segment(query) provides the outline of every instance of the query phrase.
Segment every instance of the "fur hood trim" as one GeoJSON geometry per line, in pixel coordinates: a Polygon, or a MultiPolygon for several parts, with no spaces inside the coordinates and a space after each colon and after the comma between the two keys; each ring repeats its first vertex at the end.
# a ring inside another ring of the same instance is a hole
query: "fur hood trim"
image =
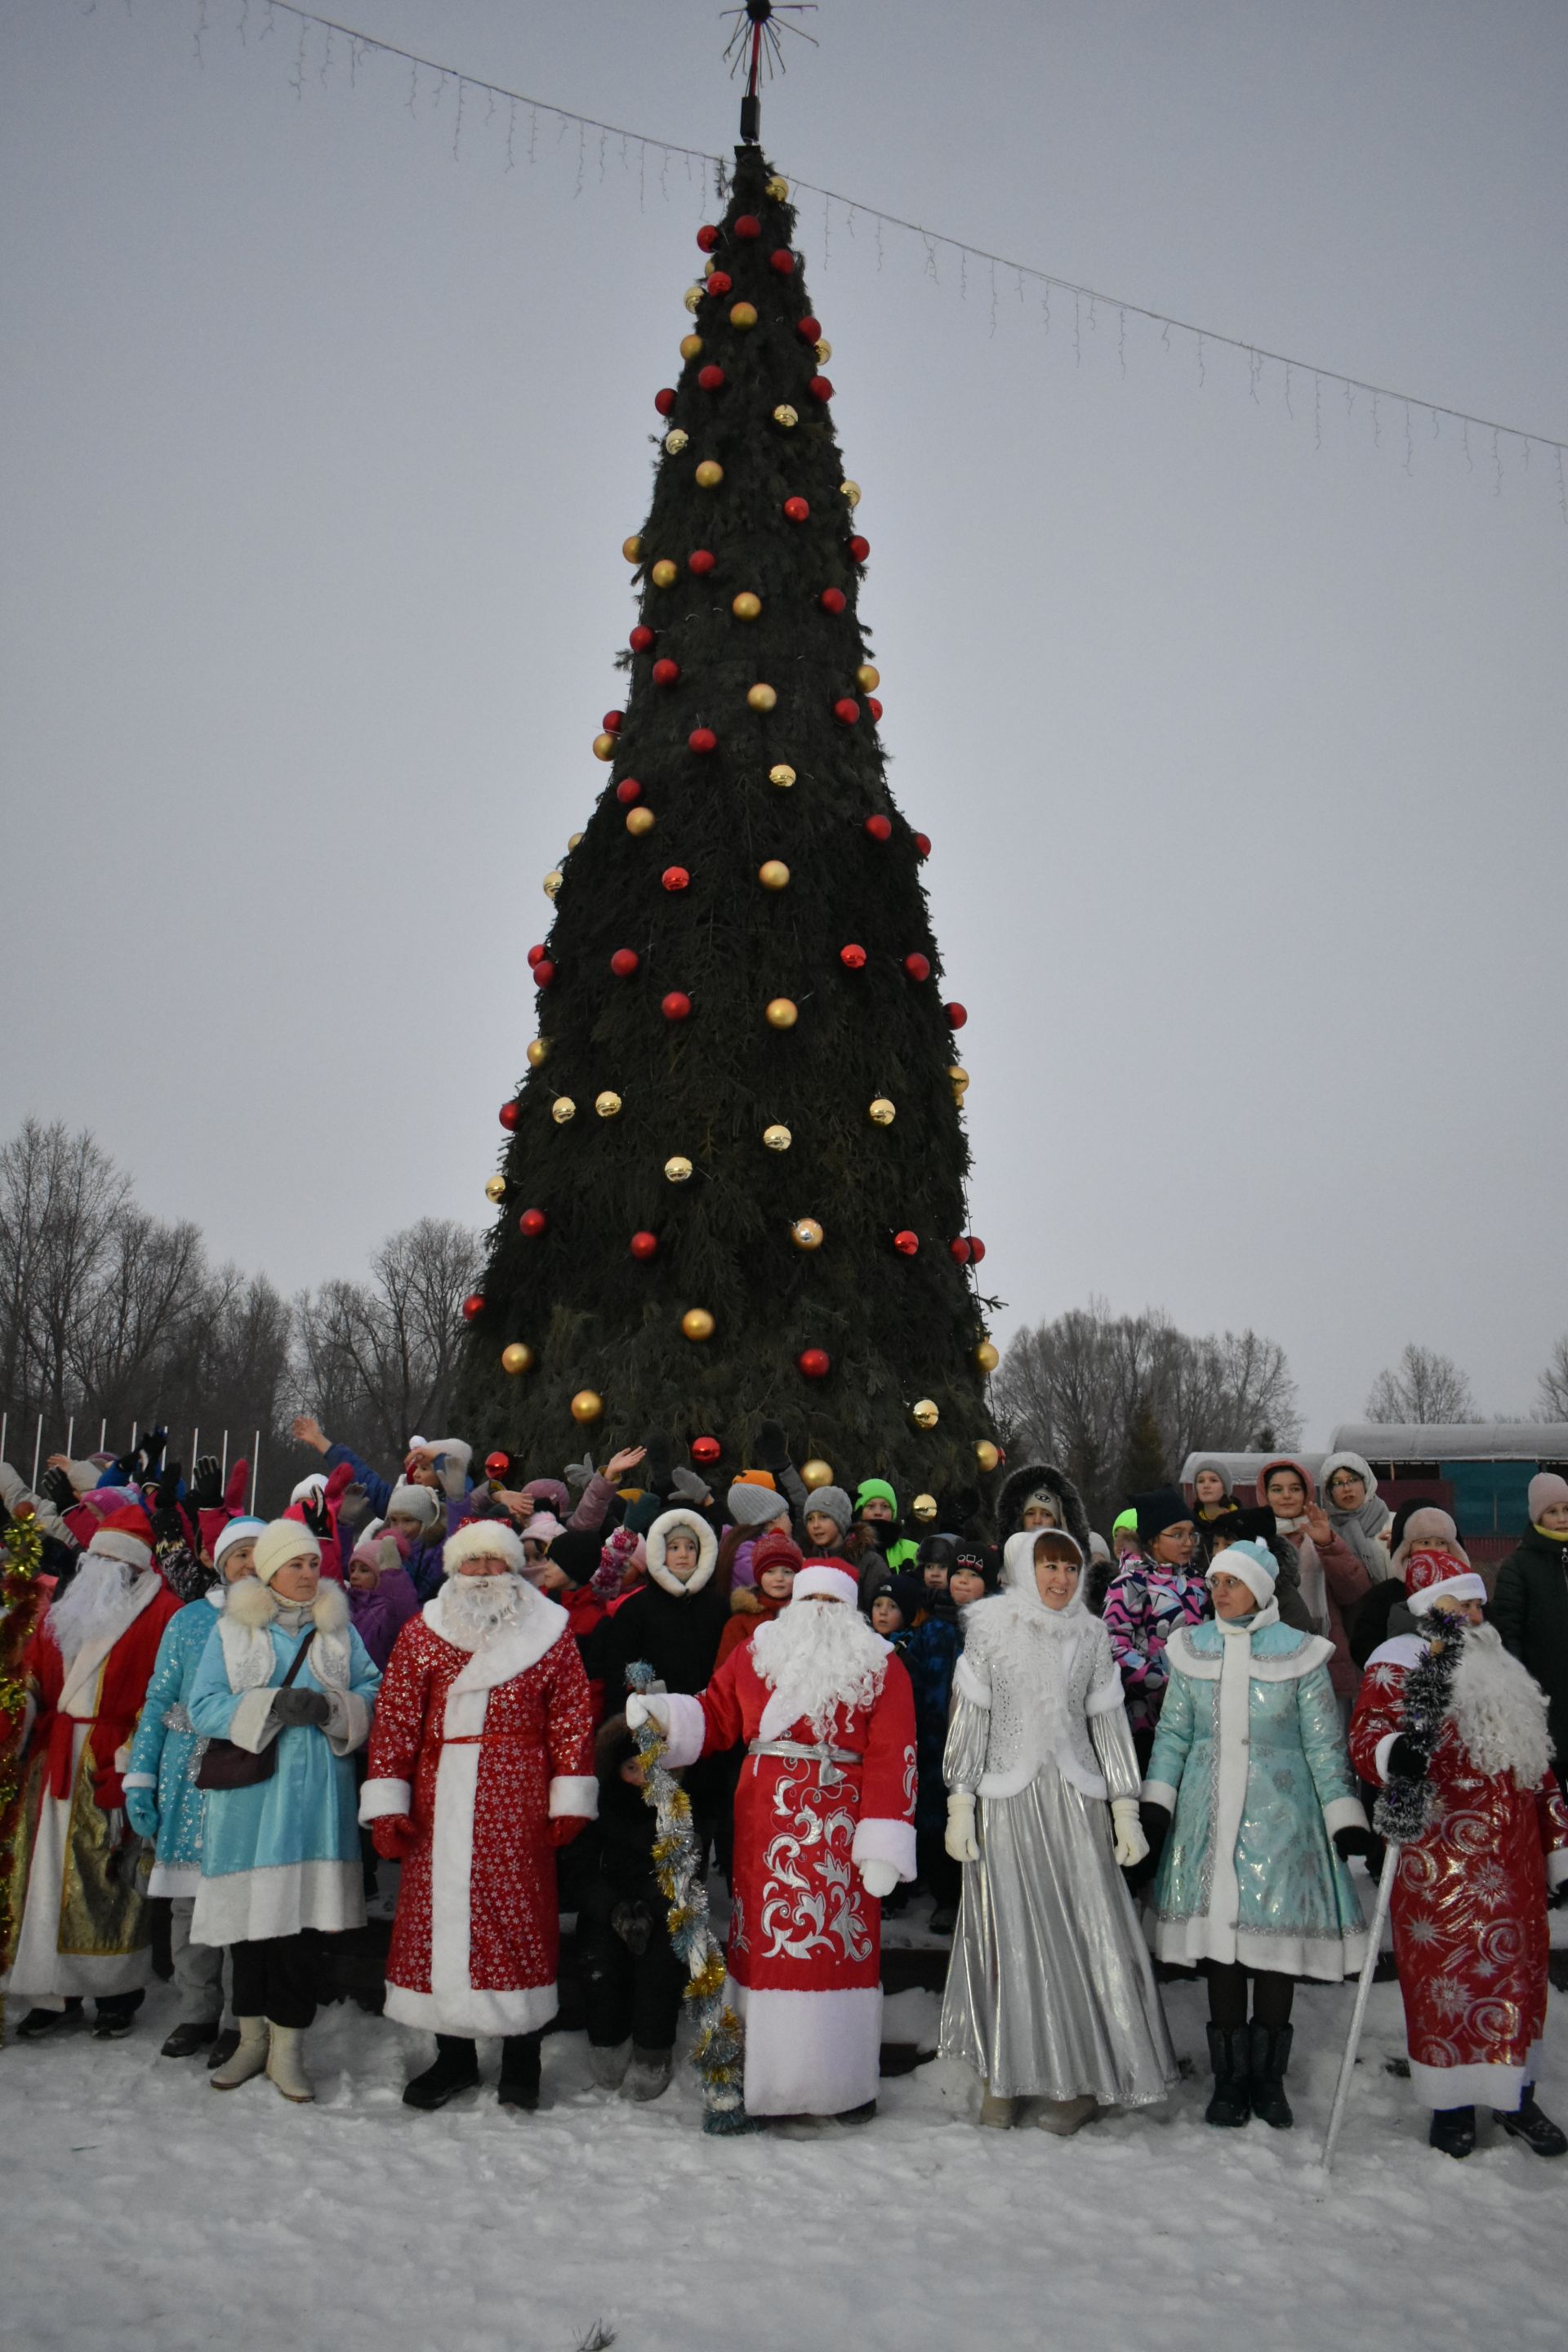
{"type": "Polygon", "coordinates": [[[1085,1507],[1076,1485],[1062,1470],[1046,1462],[1028,1463],[1009,1474],[1001,1489],[997,1506],[998,1538],[1005,1544],[1008,1537],[1020,1531],[1023,1510],[1030,1494],[1043,1490],[1056,1496],[1064,1529],[1074,1537],[1087,1560],[1090,1532],[1085,1507]]]}
{"type": "Polygon", "coordinates": [[[694,1510],[679,1507],[662,1513],[647,1530],[645,1540],[648,1579],[670,1595],[679,1597],[697,1593],[711,1580],[718,1558],[718,1541],[709,1522],[694,1510]],[[666,1548],[669,1536],[682,1528],[693,1533],[698,1544],[698,1566],[689,1579],[683,1582],[666,1567],[666,1548]]]}
{"type": "MultiPolygon", "coordinates": [[[[224,1604],[225,1614],[248,1630],[260,1630],[271,1625],[283,1605],[268,1586],[256,1577],[246,1577],[228,1586],[224,1604]]],[[[351,1619],[344,1590],[333,1580],[322,1580],[310,1613],[318,1633],[327,1636],[342,1633],[351,1619]]]]}

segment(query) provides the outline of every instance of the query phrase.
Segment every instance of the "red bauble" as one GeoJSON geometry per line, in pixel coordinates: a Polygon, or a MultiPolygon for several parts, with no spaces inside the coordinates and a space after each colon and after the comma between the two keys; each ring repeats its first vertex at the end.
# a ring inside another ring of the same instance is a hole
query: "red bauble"
{"type": "Polygon", "coordinates": [[[847,543],[849,554],[856,563],[862,566],[867,562],[870,551],[869,541],[860,534],[852,535],[847,543]]]}
{"type": "Polygon", "coordinates": [[[616,976],[624,978],[635,975],[640,965],[640,958],[637,952],[627,948],[622,948],[613,952],[610,961],[610,968],[616,976]]]}
{"type": "Polygon", "coordinates": [[[700,249],[707,254],[714,251],[721,242],[721,232],[715,225],[703,224],[696,233],[696,240],[700,249]]]}
{"type": "Polygon", "coordinates": [[[516,1129],[520,1116],[520,1105],[515,1101],[509,1101],[501,1106],[499,1113],[500,1122],[504,1129],[510,1131],[516,1129]]]}
{"type": "Polygon", "coordinates": [[[710,392],[715,391],[722,387],[727,380],[724,369],[717,363],[710,362],[700,370],[697,380],[700,388],[710,392]]]}
{"type": "Polygon", "coordinates": [[[655,641],[656,634],[652,628],[645,625],[638,625],[630,633],[628,643],[633,652],[643,652],[651,647],[655,641]]]}
{"type": "Polygon", "coordinates": [[[828,587],[822,592],[818,600],[820,608],[828,614],[837,616],[846,610],[847,599],[843,591],[836,587],[828,587]]]}
{"type": "Polygon", "coordinates": [[[785,499],[783,504],[783,512],[785,518],[795,523],[805,522],[809,517],[810,509],[807,500],[796,494],[785,499]]]}
{"type": "Polygon", "coordinates": [[[711,297],[721,298],[731,291],[732,280],[729,273],[721,269],[710,271],[705,282],[705,292],[711,297]]]}
{"type": "Polygon", "coordinates": [[[972,1235],[968,1236],[972,1262],[977,1264],[983,1260],[985,1255],[985,1245],[978,1237],[972,1235]]]}
{"type": "Polygon", "coordinates": [[[536,944],[528,949],[527,961],[531,970],[536,968],[538,963],[545,957],[547,951],[543,944],[536,944]]]}
{"type": "Polygon", "coordinates": [[[626,777],[616,786],[616,797],[620,804],[629,807],[640,798],[642,789],[639,781],[634,777],[626,777]]]}
{"type": "Polygon", "coordinates": [[[710,1435],[697,1437],[692,1441],[689,1450],[693,1461],[707,1465],[718,1461],[721,1457],[722,1450],[720,1441],[710,1435]]]}
{"type": "Polygon", "coordinates": [[[866,818],[863,829],[868,836],[879,842],[886,842],[890,836],[892,828],[890,821],[885,814],[877,814],[866,818]]]}
{"type": "Polygon", "coordinates": [[[810,379],[807,388],[809,394],[817,401],[826,404],[834,397],[834,387],[830,380],[824,375],[818,373],[810,379]]]}
{"type": "Polygon", "coordinates": [[[917,832],[913,836],[918,856],[922,862],[929,857],[931,848],[931,837],[922,833],[917,832]]]}
{"type": "Polygon", "coordinates": [[[486,1455],[484,1466],[487,1476],[497,1481],[503,1480],[511,1469],[511,1456],[504,1452],[497,1451],[486,1455]]]}
{"type": "Polygon", "coordinates": [[[665,870],[661,877],[662,887],[667,892],[677,893],[686,891],[690,879],[689,870],[679,866],[671,866],[665,870]]]}
{"type": "Polygon", "coordinates": [[[535,1238],[543,1234],[548,1228],[548,1217],[546,1213],[537,1208],[531,1208],[521,1213],[518,1220],[519,1230],[525,1237],[535,1238]]]}
{"type": "Polygon", "coordinates": [[[879,720],[883,713],[883,705],[879,698],[869,695],[867,698],[867,707],[875,722],[879,720]]]}
{"type": "Polygon", "coordinates": [[[623,709],[616,709],[605,712],[603,717],[602,726],[605,732],[618,733],[623,726],[626,715],[623,709]]]}
{"type": "Polygon", "coordinates": [[[912,1230],[901,1229],[893,1235],[893,1245],[898,1254],[910,1258],[919,1253],[919,1237],[912,1230]]]}
{"type": "Polygon", "coordinates": [[[860,716],[860,705],[855,698],[845,697],[836,700],[833,706],[833,715],[838,723],[845,726],[851,726],[858,723],[860,716]]]}
{"type": "Polygon", "coordinates": [[[688,567],[690,572],[698,576],[706,576],[715,569],[717,558],[710,550],[700,548],[692,551],[688,560],[688,567]]]}
{"type": "Polygon", "coordinates": [[[718,739],[713,730],[705,727],[699,727],[689,735],[689,748],[696,754],[710,754],[717,749],[718,739]]]}
{"type": "Polygon", "coordinates": [[[839,950],[839,961],[847,970],[858,971],[863,968],[868,961],[867,950],[859,943],[850,942],[839,950]]]}
{"type": "Polygon", "coordinates": [[[660,390],[655,396],[656,410],[662,415],[667,417],[671,414],[676,403],[677,394],[674,389],[666,387],[660,390]]]}
{"type": "Polygon", "coordinates": [[[632,1234],[630,1242],[630,1254],[640,1262],[651,1260],[658,1253],[659,1244],[657,1234],[647,1230],[638,1230],[632,1234]]]}
{"type": "Polygon", "coordinates": [[[542,990],[550,985],[556,975],[556,967],[552,961],[543,957],[533,968],[533,974],[537,987],[542,990]]]}
{"type": "Polygon", "coordinates": [[[968,1017],[966,1007],[961,1003],[954,1001],[947,1003],[943,1008],[946,1019],[950,1027],[955,1030],[961,1029],[966,1024],[968,1017]]]}
{"type": "Polygon", "coordinates": [[[485,1301],[482,1294],[473,1293],[464,1299],[461,1311],[465,1322],[470,1325],[476,1321],[483,1311],[485,1301]]]}
{"type": "Polygon", "coordinates": [[[761,236],[761,223],[754,215],[744,215],[737,217],[733,224],[733,233],[739,238],[748,241],[754,241],[761,236]]]}
{"type": "Polygon", "coordinates": [[[831,1359],[826,1351],[818,1348],[808,1348],[801,1352],[796,1359],[797,1368],[803,1376],[811,1380],[820,1380],[826,1377],[831,1368],[831,1359]]]}
{"type": "Polygon", "coordinates": [[[666,1020],[673,1022],[684,1022],[689,1015],[692,1008],[690,998],[682,992],[674,991],[666,994],[661,1003],[661,1011],[666,1020]]]}
{"type": "Polygon", "coordinates": [[[972,1253],[969,1242],[962,1236],[953,1239],[949,1245],[950,1255],[960,1266],[969,1264],[972,1253]]]}
{"type": "Polygon", "coordinates": [[[793,253],[786,248],[774,249],[769,257],[769,267],[781,277],[788,277],[794,274],[795,267],[795,258],[793,253]]]}
{"type": "Polygon", "coordinates": [[[662,687],[670,686],[677,682],[680,676],[679,665],[670,657],[662,657],[652,665],[651,675],[653,682],[662,687]]]}
{"type": "Polygon", "coordinates": [[[916,950],[909,954],[903,959],[903,969],[910,979],[918,982],[922,982],[930,978],[931,967],[929,959],[916,950]]]}
{"type": "Polygon", "coordinates": [[[796,331],[802,340],[814,344],[822,339],[822,325],[815,317],[808,315],[797,322],[796,331]]]}

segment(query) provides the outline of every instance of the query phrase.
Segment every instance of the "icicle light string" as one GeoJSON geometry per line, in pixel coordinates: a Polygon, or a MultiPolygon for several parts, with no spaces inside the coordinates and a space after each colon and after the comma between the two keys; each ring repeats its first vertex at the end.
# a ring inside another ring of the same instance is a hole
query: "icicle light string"
{"type": "MultiPolygon", "coordinates": [[[[883,268],[885,230],[897,230],[917,241],[923,255],[922,275],[941,288],[940,254],[957,257],[961,297],[966,299],[970,264],[984,264],[991,277],[990,332],[997,332],[997,270],[1012,274],[1020,304],[1027,285],[1039,289],[1041,327],[1051,332],[1051,294],[1072,296],[1074,364],[1082,365],[1085,302],[1089,330],[1097,331],[1100,306],[1117,313],[1117,360],[1125,376],[1127,323],[1139,319],[1159,328],[1167,352],[1173,332],[1191,339],[1199,389],[1206,389],[1208,348],[1232,351],[1247,360],[1249,394],[1256,405],[1265,368],[1280,369],[1286,411],[1294,423],[1293,375],[1311,378],[1313,449],[1322,449],[1321,394],[1325,383],[1340,388],[1349,422],[1353,422],[1357,393],[1367,394],[1374,448],[1384,448],[1381,403],[1394,403],[1403,413],[1403,465],[1413,471],[1415,414],[1426,414],[1436,441],[1442,418],[1459,425],[1467,469],[1476,471],[1468,436],[1471,426],[1491,436],[1491,495],[1501,497],[1504,436],[1521,445],[1527,473],[1532,444],[1554,457],[1560,519],[1568,527],[1568,492],[1563,466],[1568,442],[1363,379],[1119,298],[951,236],[791,174],[796,194],[819,197],[823,205],[823,268],[830,266],[833,207],[853,237],[858,216],[875,223],[877,268],[883,268]]],[[[433,113],[448,81],[457,87],[452,156],[460,161],[465,101],[484,95],[487,125],[502,103],[507,108],[506,169],[515,168],[518,108],[529,111],[528,163],[534,163],[540,117],[556,122],[558,145],[576,128],[578,146],[574,195],[583,193],[589,154],[588,134],[597,132],[598,179],[605,180],[611,141],[628,173],[634,149],[638,158],[639,209],[646,199],[647,158],[658,158],[660,194],[668,199],[669,163],[679,161],[722,205],[728,183],[723,157],[575,112],[452,67],[283,0],[237,0],[237,31],[243,45],[267,38],[279,16],[298,24],[299,44],[289,79],[302,100],[310,33],[319,31],[324,44],[317,78],[325,89],[335,34],[347,43],[350,89],[358,89],[360,66],[374,53],[409,67],[408,110],[417,118],[421,73],[436,77],[433,113]]],[[[198,64],[205,65],[202,41],[210,28],[209,0],[197,0],[193,45],[198,64]]],[[[84,15],[96,15],[99,0],[86,0],[84,15]]]]}

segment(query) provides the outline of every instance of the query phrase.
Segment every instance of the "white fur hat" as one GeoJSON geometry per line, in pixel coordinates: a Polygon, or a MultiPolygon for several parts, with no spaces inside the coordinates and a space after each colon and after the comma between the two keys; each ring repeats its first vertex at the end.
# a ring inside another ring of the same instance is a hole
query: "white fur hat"
{"type": "Polygon", "coordinates": [[[226,1552],[239,1542],[258,1538],[268,1524],[258,1517],[238,1517],[228,1521],[222,1529],[213,1546],[214,1565],[220,1565],[226,1552]]]}
{"type": "Polygon", "coordinates": [[[680,1506],[659,1514],[646,1533],[645,1547],[649,1580],[671,1594],[695,1593],[710,1581],[717,1560],[718,1542],[711,1527],[698,1512],[680,1506]],[[682,1531],[689,1533],[698,1545],[698,1567],[684,1585],[666,1565],[666,1550],[669,1537],[682,1531]]]}
{"type": "Polygon", "coordinates": [[[291,1491],[289,1498],[290,1504],[318,1501],[325,1491],[327,1478],[325,1473],[311,1473],[297,1484],[291,1491]]]}
{"type": "Polygon", "coordinates": [[[257,1538],[253,1563],[254,1574],[264,1585],[269,1585],[275,1574],[289,1562],[306,1558],[320,1561],[321,1549],[314,1534],[300,1520],[284,1517],[267,1524],[257,1538]]]}
{"type": "Polygon", "coordinates": [[[153,1551],[150,1545],[130,1531],[110,1527],[101,1527],[94,1532],[88,1549],[89,1555],[109,1559],[140,1571],[145,1571],[152,1564],[153,1551]]]}
{"type": "Polygon", "coordinates": [[[502,1559],[510,1574],[523,1575],[527,1563],[521,1539],[510,1525],[500,1519],[485,1518],[469,1521],[447,1538],[443,1551],[443,1570],[447,1578],[458,1572],[465,1563],[487,1558],[502,1559]]]}
{"type": "Polygon", "coordinates": [[[858,1580],[852,1572],[829,1561],[816,1560],[806,1564],[795,1576],[791,1598],[793,1601],[816,1596],[857,1605],[858,1596],[858,1580]]]}
{"type": "Polygon", "coordinates": [[[1217,1552],[1205,1576],[1210,1584],[1216,1574],[1227,1574],[1245,1583],[1261,1607],[1273,1598],[1278,1578],[1278,1564],[1265,1545],[1250,1538],[1232,1543],[1217,1552]]]}

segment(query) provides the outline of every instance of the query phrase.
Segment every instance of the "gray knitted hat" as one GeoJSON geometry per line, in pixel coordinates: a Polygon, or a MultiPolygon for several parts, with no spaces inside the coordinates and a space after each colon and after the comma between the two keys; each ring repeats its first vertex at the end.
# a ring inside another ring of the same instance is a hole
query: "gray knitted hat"
{"type": "Polygon", "coordinates": [[[787,1499],[773,1487],[764,1486],[753,1481],[737,1481],[729,1488],[726,1499],[727,1515],[732,1523],[752,1528],[762,1528],[789,1514],[787,1499]]]}
{"type": "Polygon", "coordinates": [[[853,1517],[853,1508],[847,1493],[837,1486],[828,1485],[811,1490],[807,1497],[806,1515],[820,1512],[831,1517],[842,1534],[847,1531],[853,1517]]]}

